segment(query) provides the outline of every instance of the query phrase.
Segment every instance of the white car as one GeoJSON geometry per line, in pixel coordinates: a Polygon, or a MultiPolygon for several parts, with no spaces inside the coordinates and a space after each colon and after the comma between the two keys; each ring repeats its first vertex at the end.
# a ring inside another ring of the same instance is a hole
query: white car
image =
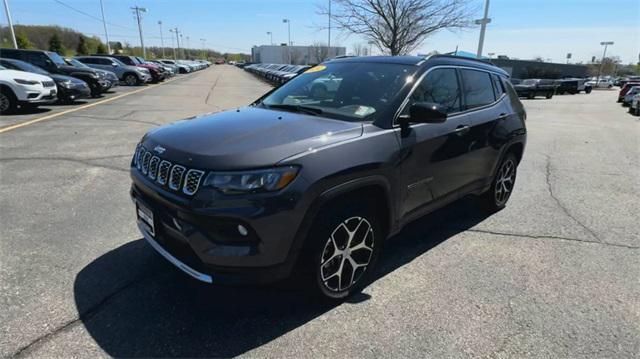
{"type": "Polygon", "coordinates": [[[10,70],[0,66],[0,114],[6,114],[16,110],[17,106],[26,107],[36,107],[42,104],[49,104],[57,101],[57,88],[53,79],[47,76],[22,71],[10,70]]]}
{"type": "Polygon", "coordinates": [[[612,83],[614,82],[609,79],[601,79],[597,82],[596,78],[585,83],[585,85],[591,86],[593,88],[611,88],[615,85],[612,83]]]}

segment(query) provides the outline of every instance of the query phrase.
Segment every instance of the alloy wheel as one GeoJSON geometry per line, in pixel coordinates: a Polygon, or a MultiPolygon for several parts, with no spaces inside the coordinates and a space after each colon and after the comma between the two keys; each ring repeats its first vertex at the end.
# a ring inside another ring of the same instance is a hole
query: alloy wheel
{"type": "Polygon", "coordinates": [[[10,103],[9,99],[4,93],[0,93],[0,112],[4,112],[8,110],[10,107],[10,103]]]}
{"type": "Polygon", "coordinates": [[[369,221],[362,217],[351,217],[338,225],[332,232],[326,243],[322,252],[320,263],[320,277],[322,282],[327,289],[334,292],[338,292],[346,290],[353,286],[361,279],[367,268],[372,258],[374,241],[374,231],[369,221]]]}
{"type": "Polygon", "coordinates": [[[137,81],[137,78],[133,75],[128,75],[125,79],[126,84],[130,86],[136,85],[137,81]]]}
{"type": "Polygon", "coordinates": [[[515,178],[516,170],[515,172],[516,167],[515,162],[511,159],[509,159],[503,163],[499,171],[495,186],[495,190],[494,194],[497,205],[502,205],[506,203],[510,196],[514,186],[515,178]]]}

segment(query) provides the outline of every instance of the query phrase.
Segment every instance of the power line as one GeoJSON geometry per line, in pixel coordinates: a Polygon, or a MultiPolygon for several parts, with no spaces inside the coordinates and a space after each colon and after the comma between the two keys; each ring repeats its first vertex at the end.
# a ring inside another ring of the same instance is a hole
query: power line
{"type": "MultiPolygon", "coordinates": [[[[81,14],[98,21],[102,23],[103,19],[83,11],[73,7],[65,3],[60,0],[53,0],[53,1],[74,11],[81,14]]],[[[125,26],[108,22],[106,23],[112,26],[118,27],[132,31],[136,31],[135,29],[125,26]]]]}

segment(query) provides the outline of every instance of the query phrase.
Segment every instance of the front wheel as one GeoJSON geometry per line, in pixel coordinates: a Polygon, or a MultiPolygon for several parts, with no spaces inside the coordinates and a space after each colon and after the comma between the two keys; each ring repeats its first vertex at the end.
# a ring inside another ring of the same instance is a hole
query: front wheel
{"type": "Polygon", "coordinates": [[[553,92],[548,92],[545,97],[547,98],[545,99],[551,99],[553,96],[553,92]]]}
{"type": "Polygon", "coordinates": [[[383,241],[383,232],[379,222],[372,210],[373,206],[368,206],[363,201],[359,204],[343,203],[339,206],[334,206],[321,212],[314,225],[309,238],[309,250],[304,265],[309,266],[306,273],[313,274],[305,279],[312,284],[314,291],[327,299],[334,300],[340,300],[360,291],[368,284],[383,241]]]}
{"type": "Polygon", "coordinates": [[[12,92],[4,88],[0,89],[0,114],[8,114],[12,113],[16,110],[17,106],[17,100],[15,96],[14,96],[12,92]]]}
{"type": "Polygon", "coordinates": [[[481,196],[481,203],[488,211],[493,212],[499,211],[505,207],[513,191],[517,173],[517,166],[518,162],[516,156],[510,152],[505,155],[500,164],[492,182],[490,189],[481,196]]]}
{"type": "Polygon", "coordinates": [[[529,92],[527,96],[528,99],[534,99],[536,95],[535,92],[529,92]]]}
{"type": "Polygon", "coordinates": [[[585,93],[588,94],[590,94],[592,90],[592,88],[590,87],[586,87],[585,89],[585,93]]]}
{"type": "Polygon", "coordinates": [[[138,77],[134,74],[128,74],[124,77],[124,81],[127,85],[131,86],[135,86],[140,84],[140,81],[138,77]]]}

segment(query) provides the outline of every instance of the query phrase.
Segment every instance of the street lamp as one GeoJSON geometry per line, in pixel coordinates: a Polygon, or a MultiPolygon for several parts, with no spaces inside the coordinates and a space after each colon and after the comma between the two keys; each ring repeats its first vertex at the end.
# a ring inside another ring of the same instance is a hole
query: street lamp
{"type": "Polygon", "coordinates": [[[265,33],[270,36],[270,45],[273,45],[273,33],[270,31],[265,33]]]}
{"type": "Polygon", "coordinates": [[[492,52],[493,53],[488,53],[489,58],[492,59],[492,57],[496,54],[492,52]]]}
{"type": "Polygon", "coordinates": [[[291,56],[291,48],[290,50],[291,42],[291,36],[290,25],[291,21],[288,19],[283,19],[283,23],[287,23],[288,27],[288,41],[287,46],[288,62],[290,65],[292,61],[291,56]]]}
{"type": "Polygon", "coordinates": [[[206,39],[201,38],[200,40],[202,43],[202,53],[203,59],[205,59],[206,61],[205,50],[205,45],[206,39]]]}
{"type": "Polygon", "coordinates": [[[604,46],[604,50],[601,62],[599,67],[597,79],[596,83],[596,87],[599,85],[600,79],[601,74],[604,61],[606,54],[607,49],[609,45],[614,45],[614,42],[612,41],[603,41],[605,42],[600,42],[600,46],[604,46]]]}
{"type": "Polygon", "coordinates": [[[140,39],[141,43],[141,46],[143,54],[143,58],[146,58],[146,52],[143,39],[143,35],[140,12],[141,13],[146,13],[148,9],[136,6],[135,7],[131,7],[131,8],[135,13],[137,21],[139,32],[140,39]]]}
{"type": "Polygon", "coordinates": [[[158,21],[158,24],[160,28],[160,36],[161,42],[162,54],[162,58],[165,58],[165,50],[163,40],[162,23],[162,21],[158,21]]]}

